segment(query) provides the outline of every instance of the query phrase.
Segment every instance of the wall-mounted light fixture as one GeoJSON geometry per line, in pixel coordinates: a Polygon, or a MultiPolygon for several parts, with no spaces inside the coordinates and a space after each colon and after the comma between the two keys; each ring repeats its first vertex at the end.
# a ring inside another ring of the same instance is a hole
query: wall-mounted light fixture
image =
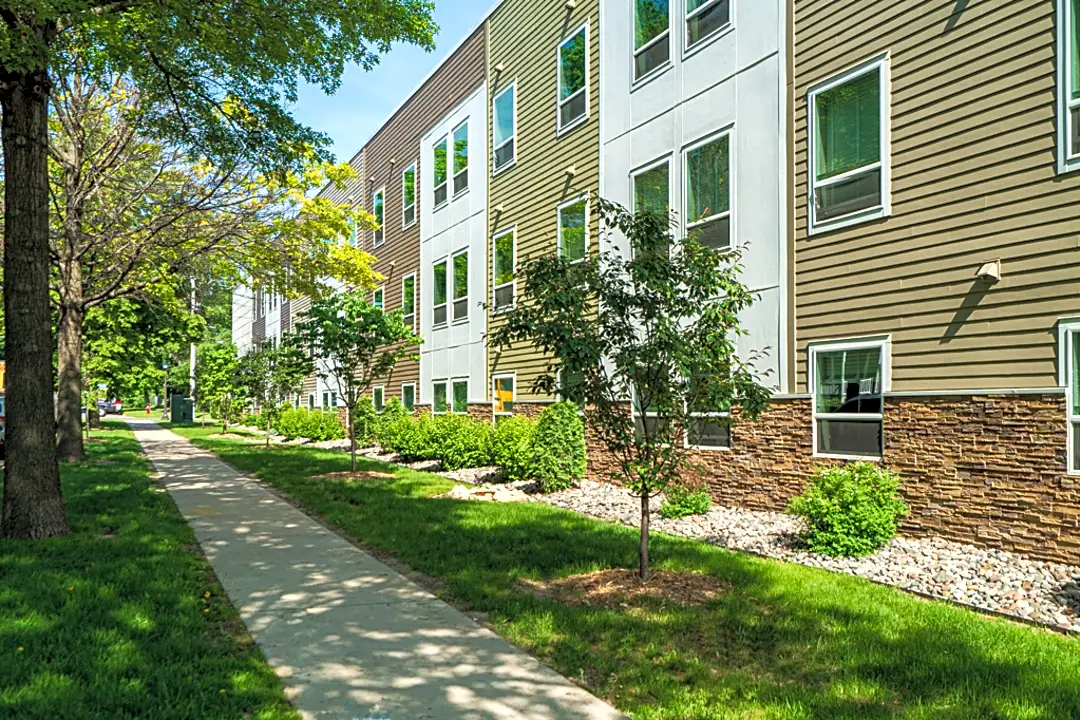
{"type": "Polygon", "coordinates": [[[500,203],[494,206],[493,210],[496,214],[500,214],[503,213],[504,209],[504,204],[500,203]]]}
{"type": "Polygon", "coordinates": [[[567,168],[565,172],[568,176],[572,177],[576,175],[576,166],[572,165],[567,168]]]}
{"type": "Polygon", "coordinates": [[[567,0],[565,4],[565,7],[569,10],[570,10],[574,9],[576,4],[574,0],[567,0]]]}
{"type": "Polygon", "coordinates": [[[494,66],[494,73],[499,74],[503,72],[505,68],[504,64],[501,61],[494,66]]]}

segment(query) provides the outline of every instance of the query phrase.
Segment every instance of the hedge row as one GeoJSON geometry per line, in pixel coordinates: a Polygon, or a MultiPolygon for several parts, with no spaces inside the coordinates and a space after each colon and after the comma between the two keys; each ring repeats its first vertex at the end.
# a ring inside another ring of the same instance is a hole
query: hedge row
{"type": "MultiPolygon", "coordinates": [[[[322,441],[342,439],[346,437],[346,432],[337,412],[310,411],[305,408],[294,408],[290,406],[283,406],[274,429],[287,439],[303,438],[318,442],[322,441]]],[[[260,427],[265,428],[265,419],[260,427]]]]}

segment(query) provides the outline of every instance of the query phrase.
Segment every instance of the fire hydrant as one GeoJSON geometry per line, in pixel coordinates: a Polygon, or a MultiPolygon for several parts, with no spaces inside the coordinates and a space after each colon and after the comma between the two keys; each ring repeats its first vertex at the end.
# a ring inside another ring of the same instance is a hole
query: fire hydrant
{"type": "Polygon", "coordinates": [[[147,417],[148,416],[151,414],[151,407],[148,403],[145,409],[147,417]]]}

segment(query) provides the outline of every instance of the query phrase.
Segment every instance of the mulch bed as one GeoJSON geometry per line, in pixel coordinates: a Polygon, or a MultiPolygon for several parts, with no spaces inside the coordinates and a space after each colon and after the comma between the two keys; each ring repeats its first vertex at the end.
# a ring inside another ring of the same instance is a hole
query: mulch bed
{"type": "Polygon", "coordinates": [[[719,597],[724,591],[724,584],[717,578],[702,574],[661,570],[653,571],[648,581],[642,582],[635,570],[611,569],[542,582],[521,579],[520,584],[528,591],[539,597],[550,598],[570,604],[618,609],[638,605],[643,601],[659,601],[663,604],[690,606],[703,605],[719,597]]]}
{"type": "Polygon", "coordinates": [[[376,471],[359,471],[355,472],[338,472],[315,476],[310,477],[309,480],[336,480],[359,481],[377,481],[396,478],[396,476],[392,473],[376,471]]]}

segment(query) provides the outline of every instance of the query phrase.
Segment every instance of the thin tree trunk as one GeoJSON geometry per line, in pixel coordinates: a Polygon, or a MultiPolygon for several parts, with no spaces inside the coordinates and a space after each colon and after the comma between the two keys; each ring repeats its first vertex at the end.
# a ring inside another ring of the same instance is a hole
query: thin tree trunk
{"type": "Polygon", "coordinates": [[[353,421],[353,411],[352,407],[347,407],[347,415],[348,431],[350,440],[351,460],[351,472],[356,473],[356,442],[355,429],[353,421]]]}
{"type": "Polygon", "coordinates": [[[641,493],[641,509],[640,532],[639,559],[639,576],[643,582],[649,579],[649,548],[648,550],[650,521],[649,510],[649,493],[648,488],[643,486],[641,493]]]}
{"type": "MultiPolygon", "coordinates": [[[[46,68],[28,72],[0,71],[0,104],[2,108],[2,139],[4,154],[4,302],[6,326],[7,387],[6,396],[6,462],[2,518],[0,522],[0,535],[11,538],[36,539],[65,534],[69,529],[61,492],[57,455],[53,393],[50,283],[48,157],[48,97],[50,80],[46,68]]],[[[42,44],[51,41],[52,28],[37,27],[42,44]]]]}
{"type": "MultiPolygon", "coordinates": [[[[80,425],[80,414],[82,391],[82,337],[84,314],[80,303],[73,306],[61,306],[58,335],[58,456],[63,461],[73,462],[84,459],[84,449],[80,425]]],[[[89,403],[86,410],[89,416],[89,403]]]]}

